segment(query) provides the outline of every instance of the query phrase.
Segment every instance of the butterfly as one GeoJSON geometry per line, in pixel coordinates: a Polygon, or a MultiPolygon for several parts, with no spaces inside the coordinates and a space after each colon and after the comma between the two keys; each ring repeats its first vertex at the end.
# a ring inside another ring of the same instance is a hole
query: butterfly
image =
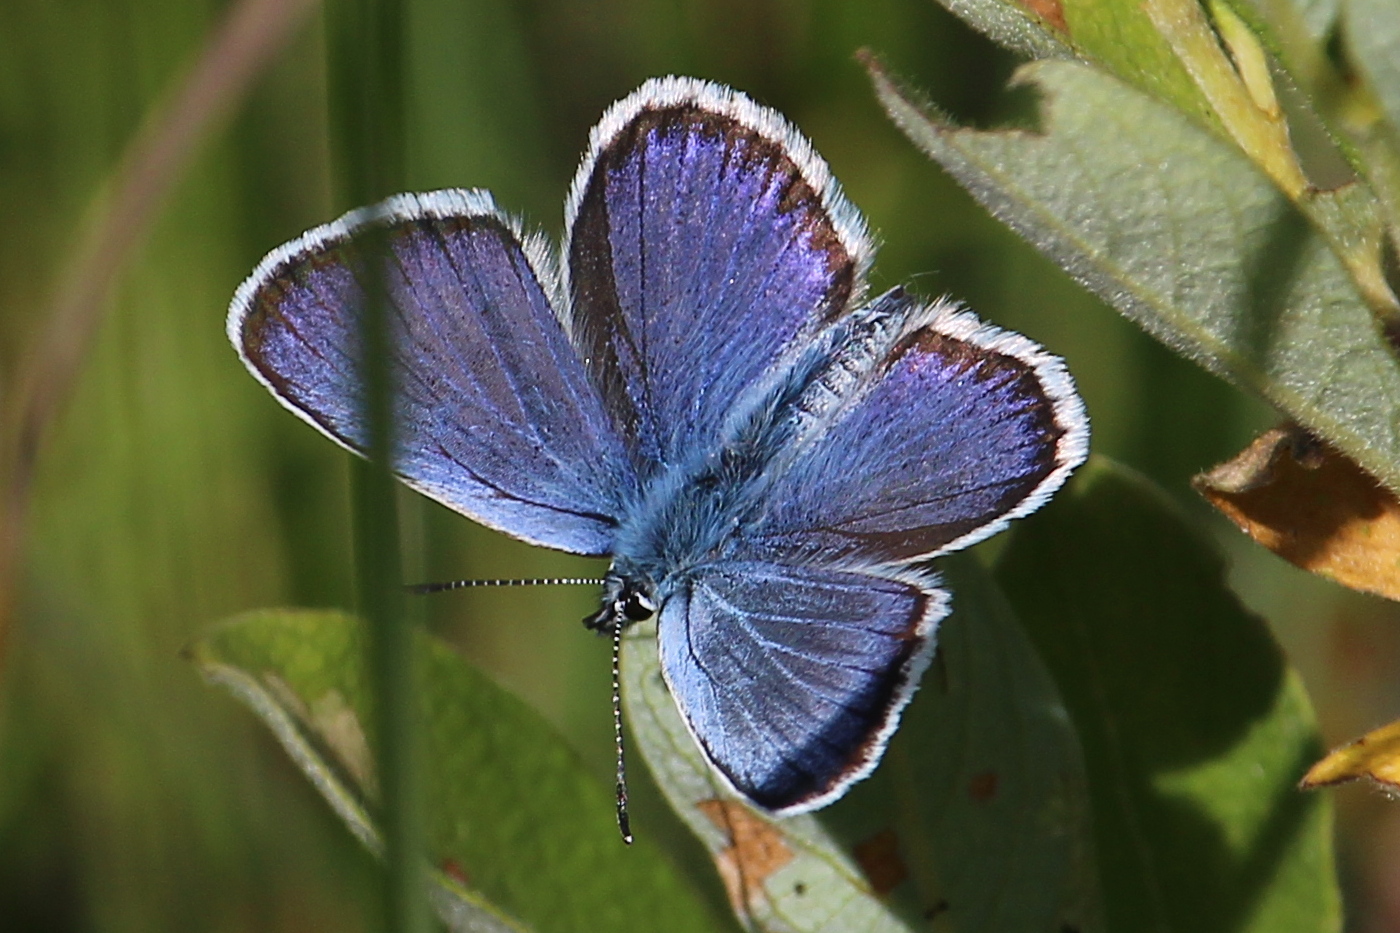
{"type": "Polygon", "coordinates": [[[368,281],[388,294],[396,420],[393,468],[406,485],[488,527],[539,546],[612,559],[590,627],[611,635],[655,615],[664,680],[699,748],[730,789],[777,817],[809,811],[833,801],[875,767],[930,658],[950,597],[924,562],[982,540],[1042,505],[1087,456],[1089,423],[1064,363],[1024,337],[987,325],[949,301],[923,301],[897,288],[867,301],[864,280],[875,250],[864,222],[810,144],[783,117],[729,88],[691,78],[653,79],[608,109],[594,130],[567,200],[562,256],[475,189],[399,195],[321,226],[271,252],[236,292],[228,318],[228,335],[248,369],[281,403],[341,446],[363,455],[367,442],[359,324],[368,281]],[[380,273],[366,276],[368,255],[383,263],[380,273]]]}

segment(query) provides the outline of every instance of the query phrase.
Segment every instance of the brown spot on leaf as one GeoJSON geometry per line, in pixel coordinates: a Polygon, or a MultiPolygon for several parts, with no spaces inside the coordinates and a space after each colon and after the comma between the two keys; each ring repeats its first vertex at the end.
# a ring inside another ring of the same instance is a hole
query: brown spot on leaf
{"type": "Polygon", "coordinates": [[[1061,0],[1021,0],[1024,7],[1047,25],[1064,35],[1068,35],[1069,31],[1061,0]]]}
{"type": "Polygon", "coordinates": [[[968,782],[968,793],[972,800],[978,803],[987,803],[995,797],[998,789],[998,775],[993,771],[987,771],[974,775],[968,782]]]}
{"type": "Polygon", "coordinates": [[[792,861],[794,856],[783,835],[776,827],[737,802],[713,799],[699,802],[696,807],[728,838],[729,845],[714,855],[716,865],[736,913],[746,918],[761,907],[768,898],[763,886],[771,875],[792,861]]]}
{"type": "Polygon", "coordinates": [[[853,855],[876,896],[886,896],[908,877],[908,872],[900,853],[896,833],[891,829],[886,829],[853,847],[853,855]]]}
{"type": "Polygon", "coordinates": [[[1355,589],[1400,600],[1400,500],[1352,461],[1295,426],[1285,426],[1266,432],[1234,459],[1196,478],[1192,483],[1205,498],[1255,540],[1297,566],[1355,589]]]}
{"type": "Polygon", "coordinates": [[[470,878],[464,867],[456,859],[448,858],[442,861],[440,868],[443,874],[465,887],[470,887],[470,878]]]}

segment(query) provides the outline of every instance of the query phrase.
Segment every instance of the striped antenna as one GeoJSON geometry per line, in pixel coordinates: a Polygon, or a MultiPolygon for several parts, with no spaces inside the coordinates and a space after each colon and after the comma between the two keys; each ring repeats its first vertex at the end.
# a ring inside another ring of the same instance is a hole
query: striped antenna
{"type": "Polygon", "coordinates": [[[630,828],[629,803],[626,778],[621,698],[620,652],[623,624],[614,622],[612,634],[612,705],[616,753],[616,813],[619,830],[624,843],[630,845],[635,840],[630,828]]]}
{"type": "Polygon", "coordinates": [[[478,579],[409,585],[404,588],[409,592],[418,595],[422,595],[473,587],[504,587],[527,586],[572,585],[602,585],[603,580],[596,578],[524,578],[520,579],[478,579]]]}
{"type": "MultiPolygon", "coordinates": [[[[630,827],[622,723],[620,657],[623,624],[615,620],[612,624],[612,705],[616,751],[616,811],[619,830],[625,844],[631,844],[634,838],[630,827]]],[[[472,587],[556,585],[601,585],[606,581],[595,578],[520,578],[508,579],[463,580],[411,585],[404,587],[409,592],[422,595],[472,587]]]]}

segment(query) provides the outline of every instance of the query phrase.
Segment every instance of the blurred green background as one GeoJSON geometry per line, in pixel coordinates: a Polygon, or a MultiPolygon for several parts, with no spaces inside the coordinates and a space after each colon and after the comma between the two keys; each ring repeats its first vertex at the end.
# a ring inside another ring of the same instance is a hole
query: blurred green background
{"type": "MultiPolygon", "coordinates": [[[[265,605],[350,606],[347,456],[276,405],[244,372],[224,336],[223,316],[232,291],[267,249],[335,215],[327,137],[323,22],[316,12],[259,77],[246,101],[208,139],[118,281],[83,370],[41,453],[13,624],[0,655],[0,931],[269,931],[366,929],[374,867],[255,720],[178,658],[181,646],[213,620],[265,605]]],[[[1145,471],[1212,530],[1233,561],[1232,581],[1248,604],[1268,617],[1310,687],[1330,745],[1400,713],[1400,609],[1316,580],[1248,544],[1189,491],[1189,476],[1232,454],[1272,420],[1269,412],[1149,340],[998,225],[908,143],[882,115],[853,52],[868,46],[962,120],[980,125],[1031,121],[1034,100],[1003,88],[1017,62],[928,0],[408,0],[408,187],[480,186],[553,237],[561,231],[563,199],[590,127],[607,105],[653,74],[688,73],[731,84],[785,113],[811,138],[882,240],[873,289],[906,282],[925,295],[949,294],[1066,357],[1090,408],[1096,449],[1145,471]]],[[[0,388],[9,398],[85,222],[99,206],[121,156],[154,107],[167,100],[230,5],[206,0],[4,0],[0,21],[0,388]]],[[[613,767],[606,645],[576,624],[595,602],[589,591],[563,588],[436,596],[423,605],[433,629],[545,712],[605,782],[613,767]]],[[[530,549],[405,494],[405,553],[412,580],[598,573],[600,566],[530,549]]],[[[1400,929],[1400,808],[1363,789],[1342,789],[1340,850],[1353,930],[1400,929]]],[[[668,838],[679,860],[696,856],[661,813],[642,804],[635,829],[668,838]]]]}

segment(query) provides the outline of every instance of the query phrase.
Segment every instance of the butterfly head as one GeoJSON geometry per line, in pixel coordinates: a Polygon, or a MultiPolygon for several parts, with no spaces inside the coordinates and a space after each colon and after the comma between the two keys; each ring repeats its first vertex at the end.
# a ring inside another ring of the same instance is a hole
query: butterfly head
{"type": "Polygon", "coordinates": [[[620,572],[615,565],[605,577],[602,603],[599,612],[582,620],[585,627],[603,634],[611,634],[615,631],[651,618],[660,606],[654,585],[647,578],[620,572]]]}

